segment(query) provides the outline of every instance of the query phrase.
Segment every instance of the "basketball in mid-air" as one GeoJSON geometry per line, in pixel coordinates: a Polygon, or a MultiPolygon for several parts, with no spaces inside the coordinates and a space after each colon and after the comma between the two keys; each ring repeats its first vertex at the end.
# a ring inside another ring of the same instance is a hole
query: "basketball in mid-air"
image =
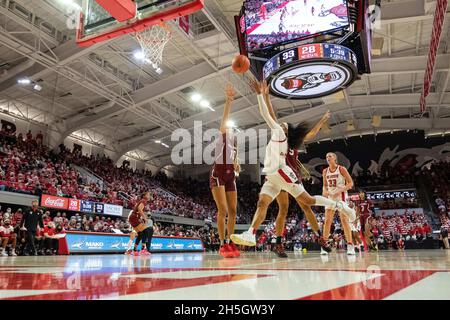
{"type": "Polygon", "coordinates": [[[250,67],[250,62],[248,58],[244,55],[238,55],[233,59],[232,63],[232,67],[233,71],[240,74],[244,73],[248,71],[250,67]]]}

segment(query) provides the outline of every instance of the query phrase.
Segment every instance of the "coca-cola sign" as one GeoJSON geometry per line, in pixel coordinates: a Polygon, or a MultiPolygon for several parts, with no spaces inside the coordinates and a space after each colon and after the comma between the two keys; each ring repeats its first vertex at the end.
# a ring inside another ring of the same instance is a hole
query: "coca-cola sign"
{"type": "Polygon", "coordinates": [[[44,207],[51,208],[66,210],[68,209],[68,205],[69,199],[61,197],[54,196],[48,195],[42,195],[41,201],[41,205],[44,207]]]}

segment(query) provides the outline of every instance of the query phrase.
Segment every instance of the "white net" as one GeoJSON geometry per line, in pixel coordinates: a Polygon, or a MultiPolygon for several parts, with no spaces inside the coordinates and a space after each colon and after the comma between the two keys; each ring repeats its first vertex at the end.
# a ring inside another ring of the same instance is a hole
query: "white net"
{"type": "Polygon", "coordinates": [[[165,47],[171,38],[172,34],[170,30],[167,25],[163,24],[158,24],[151,27],[142,31],[134,33],[134,36],[140,45],[142,50],[142,57],[145,62],[153,66],[153,68],[158,69],[162,63],[163,57],[163,52],[165,47]]]}

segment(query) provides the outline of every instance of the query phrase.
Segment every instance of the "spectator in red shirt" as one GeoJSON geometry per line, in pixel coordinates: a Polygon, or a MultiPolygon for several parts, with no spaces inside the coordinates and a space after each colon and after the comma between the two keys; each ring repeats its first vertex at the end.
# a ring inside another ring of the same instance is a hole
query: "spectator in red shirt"
{"type": "Polygon", "coordinates": [[[20,228],[20,225],[22,221],[23,217],[22,209],[19,208],[16,213],[15,212],[12,218],[12,225],[14,228],[16,233],[18,233],[20,228]]]}
{"type": "Polygon", "coordinates": [[[11,224],[10,220],[5,220],[3,226],[0,226],[1,247],[1,251],[0,255],[3,256],[8,256],[8,253],[6,252],[6,248],[9,243],[12,245],[11,256],[16,256],[15,249],[16,248],[17,236],[15,232],[14,233],[14,228],[11,224]]]}
{"type": "Polygon", "coordinates": [[[55,238],[55,236],[57,232],[55,226],[53,222],[49,222],[44,228],[43,230],[44,246],[45,254],[48,255],[54,255],[57,253],[59,240],[55,238]]]}

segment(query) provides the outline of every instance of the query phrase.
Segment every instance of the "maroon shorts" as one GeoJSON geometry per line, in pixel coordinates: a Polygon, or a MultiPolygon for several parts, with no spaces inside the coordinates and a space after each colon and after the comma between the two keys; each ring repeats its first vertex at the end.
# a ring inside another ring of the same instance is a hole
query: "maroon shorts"
{"type": "Polygon", "coordinates": [[[131,216],[130,214],[129,221],[130,225],[134,228],[138,226],[138,225],[142,223],[140,220],[139,216],[135,215],[136,214],[132,214],[131,216]]]}
{"type": "Polygon", "coordinates": [[[226,172],[215,170],[213,169],[210,175],[210,186],[211,190],[215,187],[221,186],[225,186],[225,191],[228,192],[236,191],[237,190],[236,185],[236,177],[234,171],[230,172],[226,172]]]}

